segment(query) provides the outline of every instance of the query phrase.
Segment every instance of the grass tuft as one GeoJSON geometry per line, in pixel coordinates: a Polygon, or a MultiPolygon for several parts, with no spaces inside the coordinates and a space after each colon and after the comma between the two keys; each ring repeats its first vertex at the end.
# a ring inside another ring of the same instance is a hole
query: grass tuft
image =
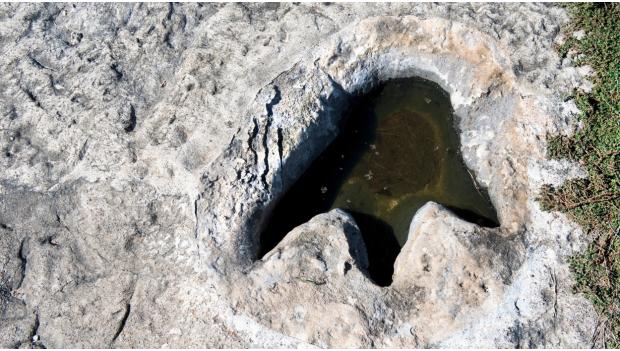
{"type": "Polygon", "coordinates": [[[567,56],[569,52],[577,54],[576,65],[588,65],[593,68],[595,74],[590,80],[595,84],[591,92],[575,91],[573,97],[581,112],[579,119],[583,127],[571,137],[555,136],[550,138],[548,152],[552,158],[566,158],[579,163],[587,170],[588,178],[570,181],[558,188],[546,187],[540,200],[545,208],[564,212],[581,225],[593,240],[585,252],[572,258],[571,267],[576,282],[575,290],[582,293],[593,302],[601,317],[600,332],[607,348],[620,348],[620,3],[575,3],[566,5],[572,19],[565,33],[585,30],[585,36],[580,40],[572,36],[557,49],[561,56],[567,56]]]}

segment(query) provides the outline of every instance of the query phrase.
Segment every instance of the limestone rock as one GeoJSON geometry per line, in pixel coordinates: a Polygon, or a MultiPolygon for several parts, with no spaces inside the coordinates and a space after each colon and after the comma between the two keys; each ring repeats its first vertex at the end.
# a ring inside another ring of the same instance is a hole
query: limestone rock
{"type": "Polygon", "coordinates": [[[597,345],[595,309],[581,296],[572,294],[567,258],[586,244],[580,229],[560,214],[542,211],[535,198],[544,182],[556,184],[583,174],[576,165],[546,159],[546,134],[572,132],[576,105],[562,97],[576,87],[588,87],[587,70],[573,67],[569,57],[561,61],[553,49],[568,18],[563,9],[551,4],[0,4],[0,272],[0,347],[372,347],[581,347],[597,345]],[[338,210],[322,214],[295,229],[269,254],[258,258],[260,233],[278,199],[338,132],[339,121],[352,96],[364,92],[384,80],[414,75],[433,80],[449,92],[458,121],[464,161],[497,207],[501,227],[488,230],[463,222],[438,204],[428,204],[414,216],[409,239],[395,265],[394,283],[388,287],[377,287],[367,273],[371,261],[352,217],[338,210]]]}
{"type": "Polygon", "coordinates": [[[373,343],[368,336],[371,332],[363,309],[357,306],[360,292],[380,294],[378,287],[374,286],[364,274],[368,266],[368,260],[362,238],[352,218],[341,210],[335,210],[326,214],[317,216],[307,223],[295,229],[269,253],[261,260],[256,262],[245,279],[238,282],[235,299],[238,304],[247,304],[254,307],[250,309],[252,317],[269,322],[269,327],[283,332],[288,335],[322,347],[332,346],[341,347],[369,346],[373,343]],[[248,285],[250,290],[239,288],[248,285]]]}

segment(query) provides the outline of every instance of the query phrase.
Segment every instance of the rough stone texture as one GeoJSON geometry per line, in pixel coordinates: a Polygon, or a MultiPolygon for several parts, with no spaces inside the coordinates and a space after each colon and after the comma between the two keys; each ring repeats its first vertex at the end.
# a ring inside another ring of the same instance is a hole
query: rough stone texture
{"type": "Polygon", "coordinates": [[[575,104],[562,98],[574,87],[587,87],[588,68],[577,68],[555,54],[553,44],[563,39],[559,27],[569,19],[561,8],[534,4],[0,4],[0,166],[0,347],[291,347],[302,346],[365,347],[596,347],[596,316],[590,303],[572,292],[567,258],[584,244],[581,231],[561,214],[542,212],[535,199],[542,183],[560,183],[583,172],[566,162],[546,160],[546,133],[570,133],[574,127],[575,104]],[[448,91],[459,120],[463,157],[481,185],[488,187],[502,226],[491,231],[462,221],[437,204],[429,203],[414,216],[408,240],[395,263],[394,284],[378,288],[368,276],[366,251],[353,219],[338,209],[318,216],[294,230],[264,258],[257,258],[259,232],[275,202],[338,131],[338,121],[351,95],[362,93],[383,80],[413,75],[431,79],[448,91]]]}

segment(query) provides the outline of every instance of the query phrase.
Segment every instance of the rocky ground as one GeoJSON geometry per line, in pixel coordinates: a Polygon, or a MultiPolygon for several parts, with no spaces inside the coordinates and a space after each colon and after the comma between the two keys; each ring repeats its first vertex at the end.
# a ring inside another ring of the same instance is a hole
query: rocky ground
{"type": "Polygon", "coordinates": [[[570,164],[546,159],[546,134],[573,132],[575,104],[563,98],[575,87],[588,88],[586,68],[574,68],[569,58],[561,60],[552,48],[566,36],[559,29],[569,19],[563,9],[551,5],[529,4],[1,4],[0,9],[0,149],[0,347],[294,347],[298,346],[341,347],[578,347],[597,346],[595,311],[585,299],[572,293],[567,258],[585,245],[581,230],[561,214],[542,211],[536,200],[543,183],[559,184],[584,172],[570,164]],[[485,229],[462,221],[440,206],[430,202],[415,215],[406,245],[396,260],[392,286],[379,288],[367,275],[368,259],[359,231],[349,215],[337,210],[318,216],[294,230],[266,257],[257,257],[259,232],[276,200],[336,134],[338,121],[351,95],[364,92],[382,80],[413,75],[431,79],[448,91],[460,124],[463,159],[486,188],[498,211],[501,228],[485,229]]]}

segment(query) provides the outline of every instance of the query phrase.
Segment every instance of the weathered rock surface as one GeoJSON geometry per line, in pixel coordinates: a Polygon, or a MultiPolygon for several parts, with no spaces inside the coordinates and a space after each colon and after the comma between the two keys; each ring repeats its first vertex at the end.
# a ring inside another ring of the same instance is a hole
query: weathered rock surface
{"type": "Polygon", "coordinates": [[[579,169],[565,162],[549,161],[545,155],[547,133],[571,133],[576,106],[562,97],[574,87],[587,87],[585,68],[576,68],[552,50],[568,17],[561,8],[536,4],[182,4],[1,4],[0,9],[0,113],[0,347],[293,347],[297,346],[342,347],[580,347],[597,345],[595,310],[582,296],[572,294],[567,258],[584,244],[580,229],[560,214],[543,212],[535,200],[541,185],[581,175],[579,169]],[[338,121],[350,98],[387,79],[414,75],[433,80],[449,92],[460,126],[463,157],[497,207],[501,227],[488,230],[463,221],[439,205],[430,202],[415,214],[407,242],[396,261],[392,286],[379,288],[369,277],[366,247],[352,218],[341,210],[322,214],[295,229],[265,257],[257,257],[260,231],[276,201],[338,132],[338,121]]]}

